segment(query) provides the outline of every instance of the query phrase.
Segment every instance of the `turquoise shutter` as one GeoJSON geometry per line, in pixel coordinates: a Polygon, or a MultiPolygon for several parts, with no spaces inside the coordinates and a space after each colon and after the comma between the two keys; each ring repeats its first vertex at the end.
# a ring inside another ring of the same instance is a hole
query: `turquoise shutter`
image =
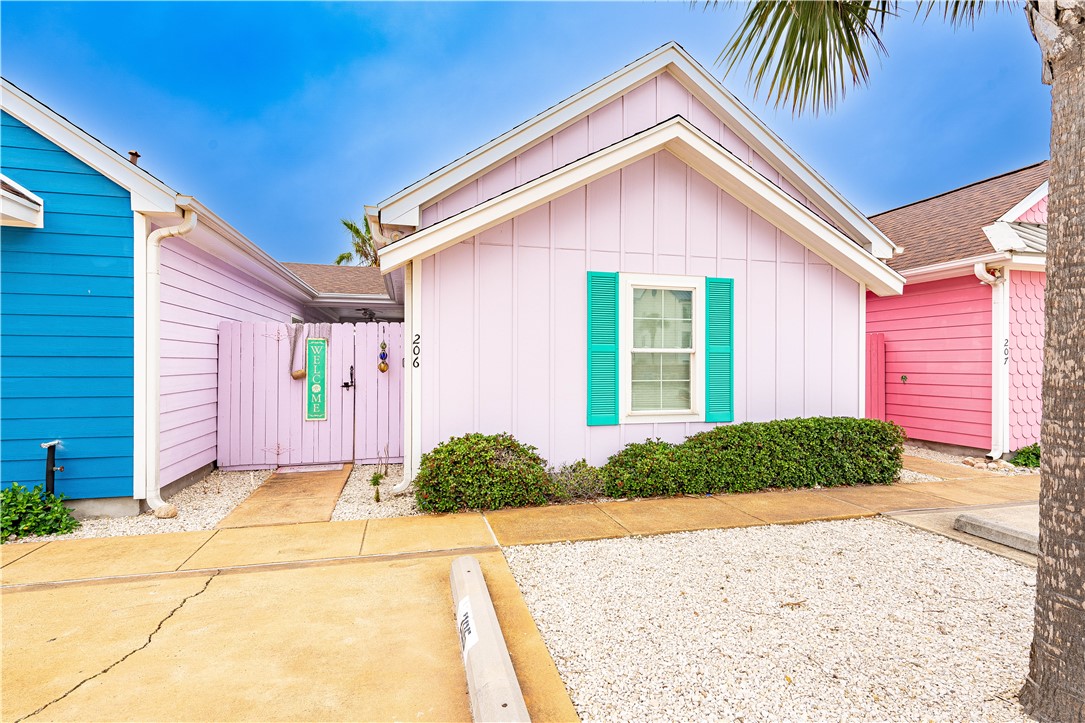
{"type": "Polygon", "coordinates": [[[618,273],[587,272],[587,424],[591,426],[600,425],[614,425],[619,423],[619,381],[618,374],[619,296],[618,273]]]}
{"type": "Polygon", "coordinates": [[[706,377],[705,422],[733,422],[733,279],[706,278],[706,377]]]}

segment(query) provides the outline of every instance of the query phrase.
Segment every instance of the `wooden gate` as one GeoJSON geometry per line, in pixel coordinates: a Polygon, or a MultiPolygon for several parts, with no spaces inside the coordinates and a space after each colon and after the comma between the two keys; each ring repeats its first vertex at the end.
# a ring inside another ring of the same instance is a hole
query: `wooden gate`
{"type": "Polygon", "coordinates": [[[344,462],[373,463],[379,460],[402,462],[402,433],[403,325],[399,323],[327,324],[290,324],[250,322],[223,322],[219,327],[217,456],[219,467],[232,470],[273,468],[277,466],[344,462]],[[308,340],[326,339],[326,352],[318,341],[316,353],[325,354],[323,385],[317,372],[295,380],[290,371],[306,368],[308,340]],[[383,373],[378,370],[383,341],[389,367],[383,373]]]}

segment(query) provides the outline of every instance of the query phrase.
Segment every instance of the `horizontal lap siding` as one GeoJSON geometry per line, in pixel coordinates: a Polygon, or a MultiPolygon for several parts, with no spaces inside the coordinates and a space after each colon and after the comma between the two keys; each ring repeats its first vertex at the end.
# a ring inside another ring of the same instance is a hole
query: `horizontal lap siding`
{"type": "Polygon", "coordinates": [[[628,137],[676,116],[681,116],[820,216],[825,216],[781,175],[780,171],[758,155],[702,103],[694,97],[669,73],[664,72],[625,93],[445,196],[422,210],[421,228],[431,225],[628,137]]]}
{"type": "Polygon", "coordinates": [[[5,487],[13,482],[29,485],[43,483],[45,453],[39,443],[60,438],[56,461],[66,469],[56,475],[56,490],[72,499],[132,496],[133,348],[133,219],[129,193],[5,112],[0,119],[0,163],[3,173],[41,197],[45,204],[44,229],[4,227],[0,236],[0,345],[2,376],[0,398],[0,477],[5,487]]]}
{"type": "Polygon", "coordinates": [[[735,421],[826,415],[861,416],[859,367],[860,349],[859,286],[668,153],[662,151],[422,261],[421,415],[423,452],[454,435],[507,432],[534,446],[554,465],[585,458],[597,465],[627,443],[655,436],[675,441],[714,425],[684,423],[586,426],[586,277],[588,271],[652,273],[734,278],[735,284],[735,421]]]}
{"type": "Polygon", "coordinates": [[[300,305],[180,238],[163,240],[161,258],[161,295],[160,484],[165,485],[216,460],[218,328],[221,321],[264,321],[289,322],[291,314],[304,315],[300,305]]]}
{"type": "Polygon", "coordinates": [[[885,398],[886,417],[904,427],[909,436],[915,439],[989,449],[991,442],[991,290],[972,275],[962,277],[905,286],[904,295],[896,297],[878,297],[869,293],[867,301],[867,331],[885,334],[885,398]]]}
{"type": "Polygon", "coordinates": [[[1010,446],[1012,451],[1039,441],[1042,416],[1042,393],[1046,273],[1014,271],[1010,274],[1010,337],[1009,384],[1010,446]]]}

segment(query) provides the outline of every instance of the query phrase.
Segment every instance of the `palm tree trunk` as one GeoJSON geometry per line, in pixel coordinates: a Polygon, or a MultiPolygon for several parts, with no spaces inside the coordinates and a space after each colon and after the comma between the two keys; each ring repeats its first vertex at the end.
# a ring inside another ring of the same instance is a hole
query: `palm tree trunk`
{"type": "Polygon", "coordinates": [[[1042,467],[1040,502],[1040,552],[1037,576],[1034,640],[1032,644],[1029,675],[1019,697],[1026,712],[1041,721],[1085,721],[1085,25],[1078,14],[1065,13],[1064,21],[1058,23],[1062,35],[1057,52],[1049,52],[1041,33],[1037,33],[1052,84],[1052,123],[1047,266],[1045,366],[1043,388],[1042,467]]]}

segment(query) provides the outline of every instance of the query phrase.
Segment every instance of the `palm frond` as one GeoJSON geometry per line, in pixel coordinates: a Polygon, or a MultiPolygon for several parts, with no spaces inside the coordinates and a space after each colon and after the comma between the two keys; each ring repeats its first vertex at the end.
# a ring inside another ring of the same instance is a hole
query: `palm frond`
{"type": "Polygon", "coordinates": [[[341,222],[351,235],[350,241],[352,248],[352,252],[345,252],[336,258],[336,264],[351,263],[356,257],[358,265],[369,266],[379,266],[379,258],[376,252],[367,218],[363,218],[363,222],[361,227],[351,219],[341,219],[341,222]]]}
{"type": "Polygon", "coordinates": [[[869,75],[867,52],[871,47],[877,56],[886,53],[880,34],[886,19],[897,14],[897,0],[759,0],[746,6],[746,15],[717,59],[717,64],[726,64],[725,76],[740,60],[750,57],[751,65],[747,78],[756,95],[767,86],[767,95],[777,107],[786,103],[792,105],[794,111],[831,109],[838,98],[843,97],[849,86],[867,82],[869,75]]]}
{"type": "Polygon", "coordinates": [[[921,0],[917,7],[917,14],[923,10],[925,20],[940,7],[942,18],[956,28],[964,26],[973,26],[977,17],[986,10],[997,12],[1000,6],[1010,4],[1008,0],[921,0]]]}

